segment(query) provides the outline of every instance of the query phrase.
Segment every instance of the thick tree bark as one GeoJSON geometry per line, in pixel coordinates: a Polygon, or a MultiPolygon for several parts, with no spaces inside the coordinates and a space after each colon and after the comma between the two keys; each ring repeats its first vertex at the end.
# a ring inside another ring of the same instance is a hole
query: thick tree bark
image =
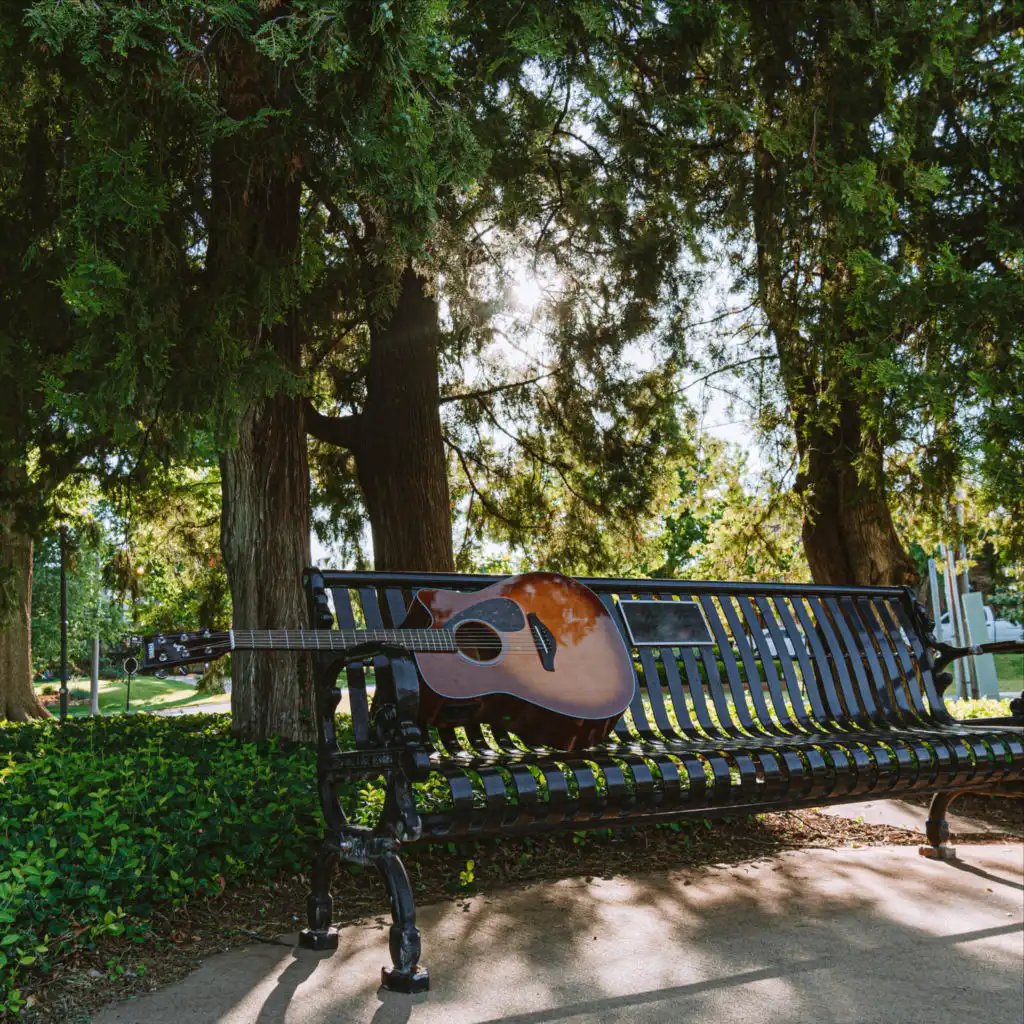
{"type": "MultiPolygon", "coordinates": [[[[221,545],[231,591],[234,629],[298,628],[308,624],[301,573],[309,563],[309,473],[302,401],[279,391],[272,398],[258,402],[243,415],[237,446],[221,455],[222,485],[221,545]]],[[[301,373],[301,335],[298,314],[288,310],[268,329],[259,311],[295,260],[299,245],[301,185],[295,173],[298,163],[260,149],[244,136],[220,139],[213,149],[208,278],[213,301],[223,303],[226,295],[235,307],[233,328],[254,351],[270,350],[284,369],[301,373]]],[[[238,652],[232,656],[232,731],[247,739],[262,739],[272,735],[304,740],[312,737],[312,688],[305,655],[238,652]]],[[[222,100],[227,112],[241,121],[274,101],[275,80],[250,46],[236,46],[219,53],[223,74],[222,100]]]]}
{"type": "Polygon", "coordinates": [[[23,534],[10,532],[0,535],[0,578],[11,601],[0,612],[0,720],[22,722],[30,719],[51,717],[38,701],[32,685],[31,634],[32,559],[33,547],[31,538],[23,534]]]}
{"type": "MultiPolygon", "coordinates": [[[[221,544],[231,589],[234,629],[275,629],[307,627],[308,619],[300,575],[309,561],[309,476],[302,410],[296,399],[278,395],[244,415],[237,446],[222,455],[222,505],[221,544]]],[[[310,683],[303,656],[292,653],[236,652],[232,657],[232,716],[234,733],[251,740],[277,735],[306,740],[312,735],[310,683]]]]}
{"type": "Polygon", "coordinates": [[[437,302],[426,293],[425,283],[409,268],[401,278],[398,303],[388,318],[370,327],[371,346],[367,377],[367,398],[364,409],[357,415],[341,418],[326,417],[307,407],[307,426],[310,434],[323,441],[349,449],[355,456],[357,475],[369,514],[373,539],[375,567],[380,570],[451,571],[454,566],[451,530],[451,509],[439,408],[438,357],[440,333],[437,302]]]}
{"type": "Polygon", "coordinates": [[[438,354],[440,335],[437,302],[425,292],[424,282],[409,268],[402,275],[399,301],[388,321],[371,329],[371,347],[367,378],[367,402],[361,415],[360,434],[355,453],[358,478],[370,513],[375,565],[377,569],[451,571],[454,566],[451,527],[451,508],[439,410],[438,354]]]}
{"type": "Polygon", "coordinates": [[[913,585],[919,577],[895,530],[877,455],[872,452],[875,471],[865,478],[857,467],[871,447],[864,436],[860,411],[853,399],[843,401],[837,422],[832,430],[810,431],[806,436],[797,431],[802,467],[795,487],[804,496],[807,508],[802,529],[804,549],[814,580],[821,584],[913,585]]]}

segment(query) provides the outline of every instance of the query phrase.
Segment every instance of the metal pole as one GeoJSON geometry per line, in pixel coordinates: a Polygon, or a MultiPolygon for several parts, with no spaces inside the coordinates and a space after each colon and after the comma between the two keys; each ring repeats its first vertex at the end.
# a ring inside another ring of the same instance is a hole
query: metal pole
{"type": "MultiPolygon", "coordinates": [[[[959,584],[954,583],[953,588],[956,592],[956,601],[964,628],[964,643],[968,644],[972,642],[967,624],[967,613],[964,609],[964,594],[971,594],[971,579],[968,573],[967,547],[962,540],[959,555],[964,568],[959,584]]],[[[978,666],[973,657],[967,657],[966,661],[967,669],[966,674],[971,686],[971,695],[977,700],[981,693],[981,685],[978,681],[978,666]]],[[[986,638],[982,637],[979,643],[984,643],[986,638]]],[[[958,507],[963,511],[964,505],[958,507]]]]}
{"type": "Polygon", "coordinates": [[[942,610],[938,580],[936,562],[934,558],[929,558],[928,562],[929,580],[932,609],[932,614],[937,626],[937,630],[941,628],[938,624],[941,616],[942,610]]]}
{"type": "Polygon", "coordinates": [[[97,552],[96,564],[99,583],[96,613],[96,633],[93,639],[93,645],[90,693],[90,716],[96,716],[100,715],[99,702],[99,676],[100,654],[100,638],[99,633],[102,610],[103,598],[101,557],[97,552]]]}
{"type": "Polygon", "coordinates": [[[964,566],[963,571],[963,578],[962,595],[970,593],[969,569],[967,559],[967,553],[965,541],[964,528],[965,518],[963,500],[964,495],[962,491],[958,491],[958,496],[959,500],[956,509],[957,519],[960,529],[960,543],[959,554],[964,566]]]}
{"type": "MultiPolygon", "coordinates": [[[[962,631],[962,642],[966,645],[972,643],[967,624],[967,618],[963,603],[963,596],[970,593],[969,570],[964,533],[964,524],[965,520],[963,499],[964,493],[961,489],[957,495],[956,513],[960,536],[959,555],[963,565],[962,584],[954,583],[954,590],[957,595],[958,610],[960,614],[962,631]]],[[[965,677],[970,687],[970,695],[975,699],[980,698],[980,685],[978,677],[978,667],[974,657],[968,657],[965,662],[965,677]]],[[[950,548],[952,554],[953,548],[951,543],[950,548]]]]}
{"type": "Polygon", "coordinates": [[[66,574],[67,562],[67,534],[66,527],[61,526],[60,531],[60,677],[59,705],[61,722],[66,720],[68,712],[68,665],[67,642],[67,578],[66,574]]]}
{"type": "Polygon", "coordinates": [[[100,651],[100,637],[95,635],[93,639],[92,654],[90,699],[90,715],[93,716],[99,715],[99,673],[100,651]]]}
{"type": "MultiPolygon", "coordinates": [[[[951,619],[955,625],[958,646],[968,646],[970,642],[967,632],[959,590],[954,550],[952,544],[948,544],[944,546],[947,567],[947,575],[949,593],[951,604],[951,619]]],[[[973,659],[969,657],[962,660],[963,696],[969,699],[977,696],[977,685],[974,679],[973,659]]]]}

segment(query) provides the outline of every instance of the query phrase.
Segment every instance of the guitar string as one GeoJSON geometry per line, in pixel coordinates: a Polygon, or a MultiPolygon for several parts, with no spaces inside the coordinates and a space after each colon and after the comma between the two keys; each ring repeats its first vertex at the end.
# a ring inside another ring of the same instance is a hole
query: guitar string
{"type": "MultiPolygon", "coordinates": [[[[501,639],[511,637],[485,625],[469,624],[454,630],[444,627],[434,629],[358,630],[352,629],[330,630],[235,630],[235,649],[274,650],[325,650],[320,641],[326,641],[326,651],[345,650],[363,643],[378,641],[393,642],[398,646],[409,646],[414,653],[459,653],[463,648],[510,654],[528,653],[535,656],[542,652],[539,642],[521,636],[524,630],[517,631],[518,639],[501,639]],[[298,640],[298,647],[290,646],[298,640]]],[[[228,639],[226,634],[210,637],[204,646],[216,646],[228,639]]]]}
{"type": "Polygon", "coordinates": [[[287,642],[296,639],[302,643],[316,643],[317,639],[338,638],[346,640],[351,636],[353,642],[363,642],[377,640],[396,640],[408,642],[456,642],[460,640],[498,640],[502,638],[521,635],[520,630],[514,634],[484,629],[452,631],[439,630],[374,630],[274,631],[272,635],[264,631],[235,630],[237,640],[238,635],[259,633],[259,636],[250,636],[250,640],[264,642],[287,642]]]}
{"type": "MultiPolygon", "coordinates": [[[[275,650],[343,651],[366,643],[381,642],[390,642],[399,647],[407,647],[416,652],[455,652],[464,647],[469,648],[532,652],[536,653],[541,650],[540,645],[534,642],[516,641],[502,642],[492,637],[484,635],[479,637],[461,637],[456,641],[431,641],[418,638],[412,641],[392,637],[380,638],[366,638],[338,643],[327,642],[319,645],[310,641],[294,646],[291,638],[278,637],[276,643],[270,640],[255,640],[239,636],[235,638],[235,649],[275,650]]],[[[214,647],[229,642],[225,639],[195,645],[199,647],[214,647]]]]}
{"type": "MultiPolygon", "coordinates": [[[[234,630],[236,645],[240,640],[260,647],[279,644],[282,649],[291,649],[285,645],[298,641],[300,646],[294,649],[315,649],[319,640],[327,641],[329,649],[339,638],[347,646],[376,641],[393,642],[400,646],[408,643],[444,646],[461,643],[466,646],[521,647],[532,651],[539,647],[535,640],[509,639],[502,643],[502,638],[513,635],[485,629],[477,630],[461,630],[457,633],[450,630],[324,630],[318,631],[286,630],[266,631],[241,629],[234,630]],[[410,638],[402,633],[415,633],[410,638]]],[[[225,642],[230,638],[225,634],[208,638],[208,642],[190,641],[201,645],[210,646],[225,642]]],[[[174,640],[169,634],[168,640],[174,640]]]]}

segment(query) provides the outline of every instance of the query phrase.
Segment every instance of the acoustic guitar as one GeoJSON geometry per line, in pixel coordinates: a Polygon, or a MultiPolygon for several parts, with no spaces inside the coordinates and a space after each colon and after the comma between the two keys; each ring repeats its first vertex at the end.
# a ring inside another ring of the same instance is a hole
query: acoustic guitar
{"type": "Polygon", "coordinates": [[[473,593],[418,589],[400,628],[381,630],[239,630],[169,634],[143,638],[142,669],[209,660],[236,650],[300,650],[341,653],[348,662],[381,654],[412,653],[420,673],[420,726],[489,725],[505,728],[528,743],[570,750],[589,747],[603,740],[630,703],[635,685],[631,659],[615,622],[598,597],[580,582],[556,573],[535,572],[512,577],[473,593]]]}

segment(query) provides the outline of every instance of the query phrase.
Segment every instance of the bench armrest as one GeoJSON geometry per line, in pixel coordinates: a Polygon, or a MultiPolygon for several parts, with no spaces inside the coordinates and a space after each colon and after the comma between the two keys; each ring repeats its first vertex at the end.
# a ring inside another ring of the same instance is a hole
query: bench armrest
{"type": "Polygon", "coordinates": [[[986,654],[1009,653],[1024,653],[1024,641],[1000,641],[962,647],[957,647],[944,643],[936,643],[934,646],[939,655],[934,664],[934,670],[941,673],[948,665],[962,657],[986,654]]]}
{"type": "Polygon", "coordinates": [[[412,778],[426,777],[428,759],[424,751],[420,757],[422,745],[422,731],[419,724],[419,676],[415,661],[407,649],[386,643],[374,641],[345,650],[339,659],[343,665],[373,658],[381,681],[381,669],[387,668],[393,685],[393,702],[389,696],[371,716],[370,729],[371,741],[378,745],[377,753],[392,751],[402,755],[402,769],[412,778]],[[386,665],[379,664],[379,659],[386,659],[386,665]]]}
{"type": "Polygon", "coordinates": [[[429,774],[429,758],[425,751],[392,747],[386,747],[332,752],[327,759],[328,765],[332,772],[341,776],[365,776],[370,778],[391,772],[402,772],[413,779],[419,779],[429,774]]]}
{"type": "MultiPolygon", "coordinates": [[[[940,653],[935,662],[934,670],[938,674],[954,661],[964,656],[973,655],[1004,653],[1024,653],[1024,641],[1000,641],[957,648],[944,643],[935,643],[935,649],[940,653]]],[[[1024,692],[1010,702],[1010,717],[1004,717],[980,720],[987,725],[1024,725],[1024,692]]]]}
{"type": "MultiPolygon", "coordinates": [[[[418,763],[426,759],[426,753],[420,754],[422,736],[419,724],[419,674],[412,654],[404,647],[379,641],[373,641],[330,654],[319,670],[331,673],[327,682],[334,687],[336,674],[346,665],[373,660],[375,669],[379,670],[378,681],[383,682],[386,676],[387,687],[382,687],[380,707],[369,717],[353,708],[353,722],[358,746],[366,750],[369,746],[414,752],[406,759],[418,763]]],[[[329,630],[335,626],[335,617],[329,605],[323,574],[314,566],[304,572],[304,584],[307,594],[312,629],[329,630]]]]}

